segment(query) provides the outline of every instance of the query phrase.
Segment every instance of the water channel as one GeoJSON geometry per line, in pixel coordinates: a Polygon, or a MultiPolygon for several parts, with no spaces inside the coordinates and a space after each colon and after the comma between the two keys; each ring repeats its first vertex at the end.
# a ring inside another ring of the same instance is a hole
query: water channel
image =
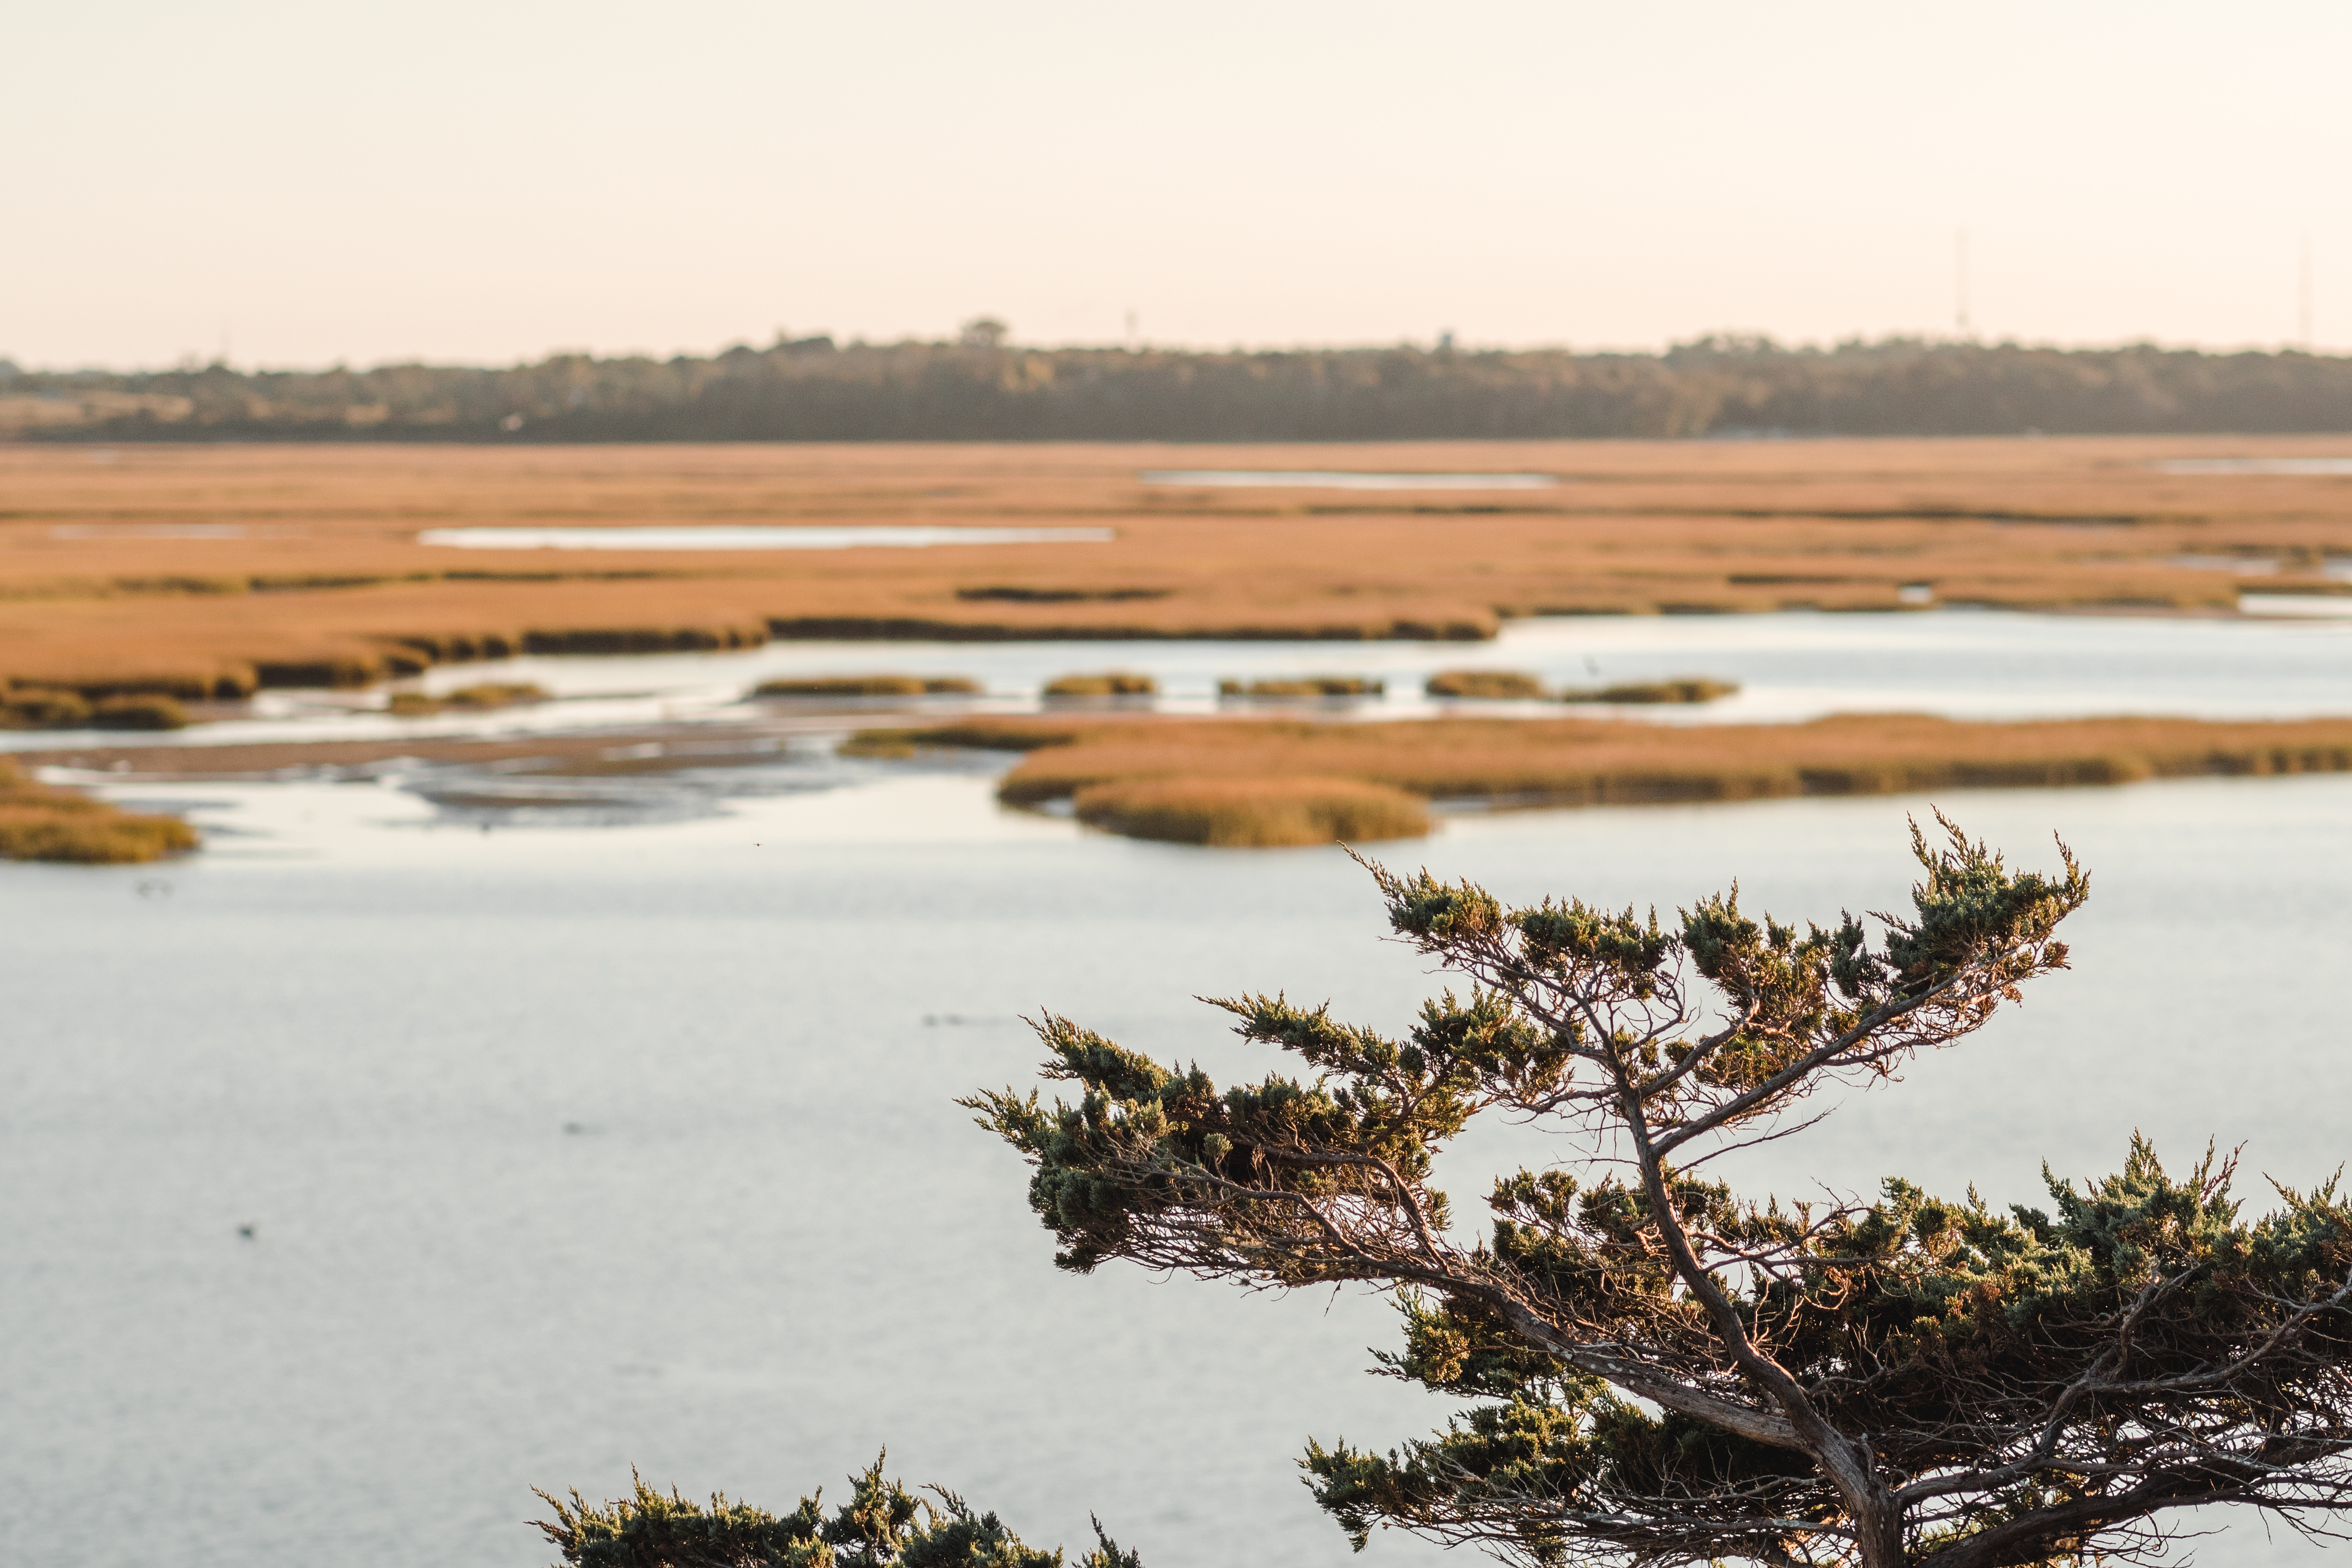
{"type": "MultiPolygon", "coordinates": [[[[1036,1541],[1080,1542],[1090,1509],[1154,1568],[1351,1562],[1292,1467],[1308,1435],[1388,1446],[1442,1422],[1444,1404],[1364,1370],[1395,1338],[1386,1305],[1360,1294],[1275,1299],[1114,1266],[1083,1279],[1055,1270],[1015,1157],[971,1125],[955,1095],[1030,1078],[1038,1051],[1017,1017],[1050,1006],[1135,1046],[1233,1078],[1266,1071],[1192,996],[1277,988],[1393,1030],[1439,981],[1381,935],[1366,878],[1335,851],[1220,852],[1127,841],[993,805],[987,767],[839,769],[812,759],[805,787],[737,793],[707,810],[593,822],[457,813],[383,783],[139,784],[114,794],[186,809],[212,835],[202,856],[160,868],[1,867],[0,1240],[0,1524],[15,1560],[57,1568],[536,1567],[533,1485],[610,1497],[645,1478],[783,1508],[888,1448],[895,1471],[959,1489],[1036,1541]]],[[[2040,1199],[2040,1164],[2077,1179],[2116,1169],[2136,1128],[2178,1166],[2242,1140],[2254,1207],[2262,1172],[2305,1184],[2343,1161],[2352,1072],[2330,979],[2352,935],[2352,779],[2309,778],[1954,795],[1936,801],[2029,864],[2062,832],[2095,871],[2071,973],[2042,980],[1986,1032],[1729,1172],[1743,1186],[1865,1190],[1888,1173],[2003,1202],[2040,1199]]],[[[1221,674],[1418,669],[1449,662],[1742,678],[1752,717],[1882,703],[1972,713],[2343,711],[2352,643],[2335,627],[1935,615],[1556,624],[1491,649],[1370,645],[790,647],[672,661],[520,661],[557,691],[723,706],[755,673],[824,667],[975,671],[1009,700],[1039,672],[1140,664],[1189,703],[1221,674]]],[[[1549,892],[1667,908],[1738,879],[1745,905],[1799,918],[1901,904],[1907,798],[1459,816],[1392,855],[1528,900],[1549,892]]],[[[1466,1139],[1446,1175],[1467,1214],[1491,1169],[1556,1152],[1508,1133],[1466,1139]]],[[[2207,1564],[2299,1564],[2307,1550],[2252,1525],[2200,1543],[2207,1564]]],[[[1427,1563],[1434,1549],[1385,1534],[1362,1563],[1427,1563]]],[[[283,724],[391,722],[352,712],[283,724]]]]}

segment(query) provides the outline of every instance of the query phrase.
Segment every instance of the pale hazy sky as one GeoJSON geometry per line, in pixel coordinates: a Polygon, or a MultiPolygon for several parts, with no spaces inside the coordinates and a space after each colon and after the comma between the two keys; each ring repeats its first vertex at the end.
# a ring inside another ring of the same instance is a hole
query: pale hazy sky
{"type": "Polygon", "coordinates": [[[1722,329],[1809,341],[1954,329],[1956,230],[1969,233],[1973,322],[1983,336],[2070,342],[2285,343],[2297,338],[2300,255],[2309,235],[2319,344],[2352,347],[2352,5],[2243,3],[1373,4],[698,3],[145,0],[85,5],[24,2],[0,16],[0,352],[28,365],[157,365],[227,348],[235,364],[519,360],[560,348],[700,351],[790,331],[929,338],[991,311],[1029,343],[1119,341],[1131,309],[1147,341],[1214,346],[1427,340],[1449,328],[1465,343],[1653,346],[1722,329]]]}

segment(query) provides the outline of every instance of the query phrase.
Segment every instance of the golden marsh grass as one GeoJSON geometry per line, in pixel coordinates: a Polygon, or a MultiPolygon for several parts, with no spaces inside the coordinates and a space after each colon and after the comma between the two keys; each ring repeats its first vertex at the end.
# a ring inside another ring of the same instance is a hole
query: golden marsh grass
{"type": "Polygon", "coordinates": [[[1293,678],[1265,679],[1248,682],[1228,679],[1219,681],[1219,695],[1223,698],[1259,699],[1324,699],[1379,695],[1385,693],[1385,683],[1379,678],[1348,675],[1325,675],[1293,678]]]}
{"type": "Polygon", "coordinates": [[[1162,779],[1231,780],[1237,789],[1298,779],[1349,779],[1400,790],[1425,800],[1461,800],[1506,804],[1567,805],[1752,800],[1800,795],[1884,794],[1962,789],[2099,785],[2202,775],[2245,777],[2352,770],[2352,718],[2232,722],[2133,717],[2005,723],[1961,722],[1913,715],[1850,715],[1800,725],[1661,726],[1601,719],[1423,719],[1355,724],[1188,716],[982,717],[929,728],[871,732],[899,747],[925,745],[994,747],[1025,753],[999,784],[1000,798],[1019,806],[1070,798],[1095,787],[1162,779]]]}
{"type": "Polygon", "coordinates": [[[0,758],[0,859],[98,863],[134,863],[151,862],[197,847],[195,830],[175,818],[128,812],[78,792],[44,786],[29,779],[14,762],[0,758]]]}
{"type": "Polygon", "coordinates": [[[841,676],[775,679],[761,683],[749,694],[755,698],[823,698],[900,697],[941,695],[979,695],[983,689],[977,681],[959,676],[918,676],[900,674],[868,674],[841,676]]]}
{"type": "Polygon", "coordinates": [[[163,730],[183,728],[190,722],[186,711],[174,697],[154,694],[125,694],[89,699],[72,689],[27,687],[0,690],[0,728],[163,730]]]}
{"type": "Polygon", "coordinates": [[[1525,672],[1481,669],[1443,670],[1433,674],[1424,683],[1424,694],[1435,697],[1480,700],[1513,700],[1540,698],[1548,695],[1538,676],[1525,672]]]}
{"type": "Polygon", "coordinates": [[[1703,677],[1681,676],[1655,682],[1615,685],[1596,688],[1570,688],[1557,694],[1562,702],[1617,705],[1696,705],[1716,701],[1738,694],[1739,684],[1703,677]]]}
{"type": "Polygon", "coordinates": [[[536,446],[124,445],[104,465],[79,448],[0,444],[0,677],[100,695],[140,690],[185,698],[240,695],[261,685],[361,685],[441,662],[508,654],[738,648],[777,638],[1486,638],[1507,618],[1541,613],[1899,610],[1924,593],[1937,604],[2231,612],[2249,565],[2265,590],[2325,590],[2328,561],[2352,553],[2352,496],[2327,476],[2168,474],[2167,458],[2341,455],[2343,438],[2136,437],[1936,441],[1424,443],[1172,447],[1110,444],[536,446]],[[1108,528],[1112,542],[859,550],[624,551],[472,550],[418,545],[420,528],[714,523],[1108,528]],[[1171,467],[1540,472],[1563,477],[1553,489],[1486,493],[1268,491],[1142,483],[1141,472],[1171,467]]]}
{"type": "Polygon", "coordinates": [[[395,716],[425,716],[448,712],[485,712],[548,701],[552,694],[536,684],[480,683],[437,695],[402,690],[390,695],[387,710],[395,716]]]}
{"type": "Polygon", "coordinates": [[[1075,812],[1079,821],[1124,836],[1223,847],[1280,847],[1343,841],[1357,842],[1423,836],[1430,828],[1427,802],[1405,791],[1353,779],[1290,777],[1264,779],[1178,777],[1115,780],[1080,788],[1074,796],[1075,812]]]}
{"type": "Polygon", "coordinates": [[[1157,681],[1150,674],[1130,672],[1108,672],[1066,675],[1052,680],[1044,686],[1042,695],[1048,699],[1090,698],[1152,695],[1158,692],[1157,681]]]}

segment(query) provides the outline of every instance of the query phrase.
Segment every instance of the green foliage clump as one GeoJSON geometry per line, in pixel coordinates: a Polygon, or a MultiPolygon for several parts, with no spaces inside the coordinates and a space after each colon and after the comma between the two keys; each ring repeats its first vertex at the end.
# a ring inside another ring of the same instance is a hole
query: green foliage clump
{"type": "MultiPolygon", "coordinates": [[[[852,1497],[826,1518],[821,1507],[822,1491],[802,1499],[793,1512],[781,1516],[714,1494],[708,1508],[635,1480],[632,1496],[599,1505],[572,1491],[568,1501],[541,1491],[555,1518],[537,1524],[572,1568],[1063,1568],[1065,1554],[1025,1546],[992,1512],[978,1514],[958,1494],[932,1486],[921,1497],[883,1476],[885,1455],[852,1480],[852,1497]]],[[[1138,1553],[1121,1551],[1096,1523],[1097,1544],[1073,1568],[1142,1568],[1138,1553]]]]}

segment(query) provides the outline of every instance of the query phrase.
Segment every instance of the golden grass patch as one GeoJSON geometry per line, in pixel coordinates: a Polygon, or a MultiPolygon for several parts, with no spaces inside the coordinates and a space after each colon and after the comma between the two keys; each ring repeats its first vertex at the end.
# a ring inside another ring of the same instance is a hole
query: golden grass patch
{"type": "Polygon", "coordinates": [[[1045,697],[1059,699],[1149,695],[1155,695],[1158,689],[1156,679],[1148,674],[1129,672],[1108,672],[1105,673],[1064,675],[1047,683],[1042,690],[1045,697]]]}
{"type": "Polygon", "coordinates": [[[1716,701],[1736,695],[1741,688],[1738,683],[1687,675],[1656,682],[1622,684],[1595,688],[1570,688],[1558,694],[1562,702],[1617,705],[1696,705],[1716,701]]]}
{"type": "Polygon", "coordinates": [[[1349,675],[1326,675],[1258,680],[1245,683],[1230,679],[1219,681],[1219,695],[1225,698],[1266,699],[1338,698],[1384,695],[1386,683],[1377,678],[1349,675]]]}
{"type": "Polygon", "coordinates": [[[388,710],[394,716],[426,716],[450,711],[484,712],[548,701],[551,695],[546,688],[530,683],[479,683],[437,695],[411,691],[394,692],[389,698],[388,710]]]}
{"type": "Polygon", "coordinates": [[[165,730],[184,727],[190,720],[180,702],[167,695],[146,694],[103,695],[92,700],[71,689],[26,687],[0,690],[0,728],[165,730]]]}
{"type": "Polygon", "coordinates": [[[935,695],[979,695],[983,689],[977,681],[959,676],[918,676],[900,674],[867,674],[856,675],[775,679],[761,683],[750,695],[756,698],[830,698],[918,696],[935,695]]]}
{"type": "Polygon", "coordinates": [[[1259,779],[1181,777],[1116,780],[1083,787],[1074,796],[1075,815],[1084,822],[1126,836],[1223,847],[1271,847],[1423,837],[1431,826],[1426,801],[1402,790],[1353,779],[1291,777],[1259,779]]]}
{"type": "Polygon", "coordinates": [[[2352,719],[2219,722],[2155,716],[1985,724],[1907,715],[1848,715],[1800,725],[1663,726],[1619,720],[1439,718],[1355,724],[1191,716],[979,717],[946,726],[872,733],[896,744],[995,747],[1026,753],[998,786],[1006,802],[1032,806],[1105,785],[1160,779],[1349,779],[1401,790],[1422,799],[1552,805],[1750,800],[1799,795],[1875,794],[2001,787],[2065,787],[2201,775],[2254,776],[2352,770],[2352,719]]]}
{"type": "Polygon", "coordinates": [[[131,813],[78,792],[44,786],[28,779],[14,762],[0,758],[0,858],[89,863],[133,863],[150,862],[196,848],[198,837],[189,825],[173,817],[131,813]]]}
{"type": "Polygon", "coordinates": [[[2286,591],[2326,584],[2329,561],[2352,554],[2352,496],[2327,476],[2168,473],[2176,457],[2342,455],[2343,438],[2139,437],[1939,441],[1417,443],[1197,447],[1055,444],[555,446],[125,445],[102,465],[79,448],[0,444],[0,677],[100,695],[146,691],[184,698],[242,695],[263,685],[362,685],[440,662],[509,654],[739,648],[773,638],[1487,638],[1505,619],[1538,613],[1899,610],[1924,593],[1938,604],[2231,611],[2243,584],[2286,591]],[[727,525],[1080,527],[1111,531],[1110,543],[963,545],[922,549],[556,551],[420,546],[419,530],[475,526],[727,525]],[[1147,485],[1143,471],[1198,465],[1235,468],[1523,471],[1560,476],[1549,490],[1381,493],[1147,485]]]}
{"type": "Polygon", "coordinates": [[[1538,676],[1525,672],[1482,669],[1443,670],[1433,674],[1424,683],[1424,694],[1436,697],[1481,700],[1508,700],[1540,698],[1548,695],[1538,676]]]}

